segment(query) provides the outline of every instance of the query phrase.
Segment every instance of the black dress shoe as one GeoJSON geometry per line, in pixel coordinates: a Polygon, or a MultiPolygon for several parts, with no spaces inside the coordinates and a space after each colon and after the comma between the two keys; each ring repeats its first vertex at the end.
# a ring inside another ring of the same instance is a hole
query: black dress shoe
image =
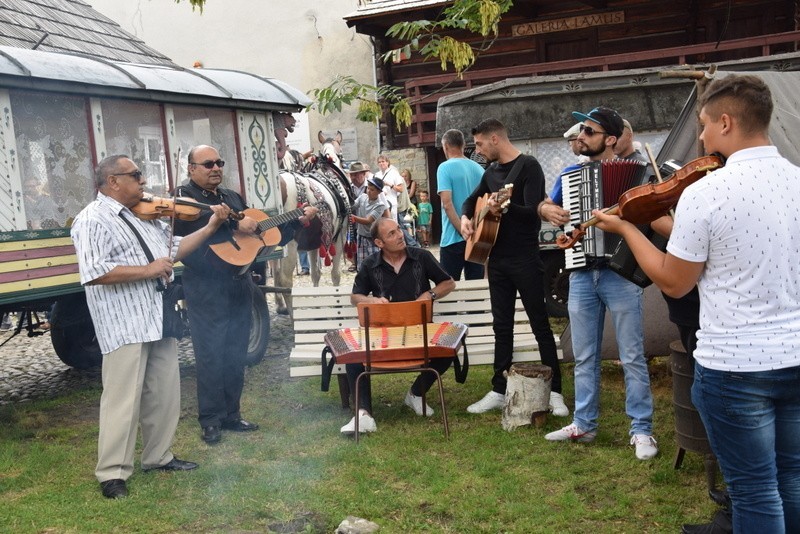
{"type": "Polygon", "coordinates": [[[219,442],[221,438],[221,431],[220,427],[216,426],[207,426],[202,429],[202,440],[208,444],[214,444],[219,442]]]}
{"type": "Polygon", "coordinates": [[[248,422],[242,419],[237,419],[239,420],[224,422],[222,424],[222,429],[231,431],[240,432],[246,432],[258,430],[259,426],[258,424],[248,422]]]}
{"type": "Polygon", "coordinates": [[[121,479],[111,479],[100,483],[101,491],[104,497],[112,499],[123,498],[128,496],[128,492],[125,481],[121,479]]]}
{"type": "Polygon", "coordinates": [[[681,534],[730,534],[733,532],[731,511],[727,510],[718,510],[713,518],[712,522],[704,524],[683,524],[681,534]]]}
{"type": "Polygon", "coordinates": [[[193,462],[181,460],[174,456],[171,461],[166,464],[156,467],[143,469],[144,472],[161,471],[185,471],[192,470],[198,467],[198,464],[193,462]]]}

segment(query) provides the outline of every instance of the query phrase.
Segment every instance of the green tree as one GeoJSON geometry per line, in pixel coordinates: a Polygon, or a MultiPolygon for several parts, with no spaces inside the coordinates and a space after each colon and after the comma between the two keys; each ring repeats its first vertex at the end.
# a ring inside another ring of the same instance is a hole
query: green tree
{"type": "MultiPolygon", "coordinates": [[[[460,78],[475,62],[478,55],[492,46],[498,34],[498,25],[502,17],[513,5],[513,0],[455,0],[453,4],[444,9],[441,16],[435,20],[420,20],[397,23],[387,30],[386,36],[405,42],[403,47],[386,52],[381,60],[389,62],[395,55],[402,54],[409,58],[414,53],[421,54],[426,60],[435,59],[440,62],[442,70],[446,72],[452,67],[455,78],[460,78]],[[447,34],[456,31],[464,31],[481,37],[479,44],[475,45],[454,38],[447,34]]],[[[402,95],[402,88],[389,85],[376,86],[362,83],[348,75],[338,75],[328,86],[310,91],[314,100],[310,107],[323,115],[341,111],[343,106],[358,104],[357,118],[362,121],[379,123],[384,111],[391,113],[399,130],[411,124],[411,102],[402,95]]],[[[187,0],[193,8],[202,11],[206,0],[187,0]]],[[[175,0],[177,4],[183,0],[175,0]]]]}
{"type": "MultiPolygon", "coordinates": [[[[421,54],[426,60],[435,59],[440,62],[442,70],[446,72],[452,67],[455,78],[460,78],[475,62],[478,55],[492,46],[498,34],[498,24],[502,17],[513,5],[512,0],[457,0],[444,10],[437,20],[420,20],[397,23],[387,30],[386,36],[405,42],[403,47],[389,51],[381,59],[387,63],[400,53],[409,58],[412,54],[421,54]],[[464,31],[482,37],[476,46],[446,34],[455,31],[464,31]]],[[[347,75],[339,75],[328,86],[310,91],[314,100],[310,107],[323,115],[341,110],[343,106],[358,103],[359,107],[357,118],[363,121],[378,123],[386,110],[393,115],[398,130],[411,125],[411,102],[402,95],[402,88],[388,85],[375,86],[361,83],[347,75]]]]}

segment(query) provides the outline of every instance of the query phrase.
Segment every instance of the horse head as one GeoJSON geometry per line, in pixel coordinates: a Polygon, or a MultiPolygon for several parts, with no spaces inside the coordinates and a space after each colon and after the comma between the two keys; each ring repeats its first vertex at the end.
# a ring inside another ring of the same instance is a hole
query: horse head
{"type": "Polygon", "coordinates": [[[321,156],[327,159],[339,168],[342,169],[343,154],[341,145],[343,140],[342,132],[338,131],[334,137],[326,137],[321,130],[318,133],[318,139],[322,146],[321,152],[321,156]]]}

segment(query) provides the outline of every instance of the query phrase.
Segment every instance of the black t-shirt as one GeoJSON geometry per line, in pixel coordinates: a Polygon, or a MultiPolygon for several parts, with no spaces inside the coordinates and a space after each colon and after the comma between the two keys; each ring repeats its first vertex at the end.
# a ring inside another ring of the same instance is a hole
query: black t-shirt
{"type": "Polygon", "coordinates": [[[540,164],[534,157],[521,154],[518,158],[504,164],[494,163],[486,169],[479,185],[465,201],[462,207],[462,213],[471,219],[474,215],[477,199],[487,193],[494,193],[507,184],[508,175],[519,158],[523,158],[523,166],[513,182],[513,189],[508,211],[502,216],[496,241],[491,253],[492,258],[517,256],[522,251],[538,254],[538,239],[541,226],[541,221],[537,213],[538,204],[545,199],[545,178],[540,164]]]}
{"type": "Polygon", "coordinates": [[[670,321],[677,325],[700,329],[699,318],[700,301],[698,289],[696,285],[691,291],[684,296],[678,299],[670,297],[662,293],[668,307],[670,321]]]}
{"type": "MultiPolygon", "coordinates": [[[[227,264],[221,260],[209,249],[209,245],[219,243],[230,240],[237,226],[235,221],[228,221],[220,226],[216,233],[182,261],[189,269],[196,273],[209,275],[230,274],[238,274],[240,268],[227,264]]],[[[177,190],[177,196],[189,198],[196,202],[209,205],[218,205],[224,203],[234,211],[242,211],[248,207],[240,195],[234,191],[219,187],[215,194],[200,187],[191,180],[189,184],[180,186],[177,190]]],[[[193,221],[175,220],[175,235],[184,236],[190,234],[206,225],[213,213],[209,210],[202,210],[199,218],[193,221]]]]}

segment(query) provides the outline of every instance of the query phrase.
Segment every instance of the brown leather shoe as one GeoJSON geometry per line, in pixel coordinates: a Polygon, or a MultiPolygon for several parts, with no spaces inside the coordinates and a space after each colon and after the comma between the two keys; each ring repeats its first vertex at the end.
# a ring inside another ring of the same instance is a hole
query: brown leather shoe
{"type": "Polygon", "coordinates": [[[113,479],[101,482],[100,483],[101,491],[104,497],[111,499],[123,498],[128,496],[128,492],[125,481],[121,479],[113,479]]]}

